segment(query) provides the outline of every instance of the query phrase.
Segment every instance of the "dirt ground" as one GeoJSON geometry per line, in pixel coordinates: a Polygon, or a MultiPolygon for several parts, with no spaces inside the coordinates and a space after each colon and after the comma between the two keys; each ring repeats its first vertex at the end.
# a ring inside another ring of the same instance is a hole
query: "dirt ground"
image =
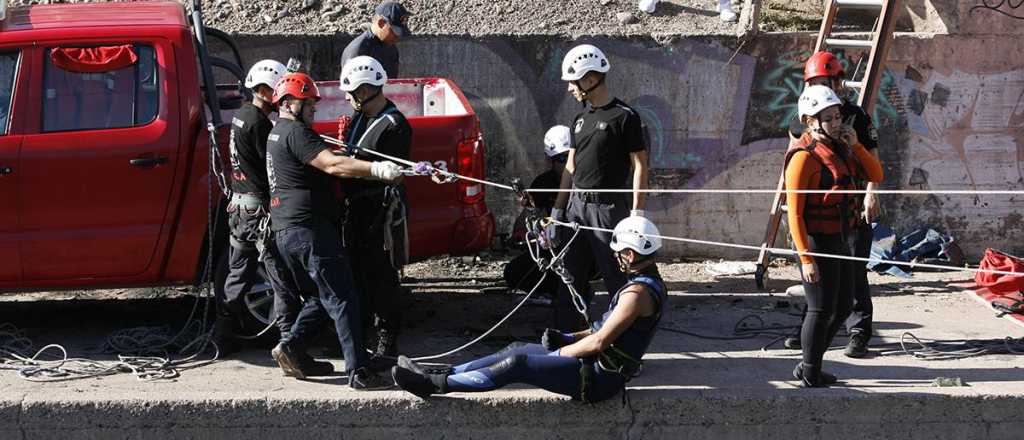
{"type": "MultiPolygon", "coordinates": [[[[404,0],[403,4],[414,13],[409,24],[416,35],[550,35],[573,36],[599,35],[622,36],[734,34],[736,23],[721,23],[716,12],[717,0],[661,0],[654,14],[639,12],[636,0],[404,0]]],[[[339,33],[356,34],[371,15],[379,0],[204,0],[203,4],[210,25],[229,32],[260,34],[303,34],[318,35],[339,33]]],[[[761,20],[766,31],[816,30],[821,17],[821,0],[763,0],[761,20]]],[[[80,3],[106,0],[14,0],[11,4],[44,3],[80,3]]],[[[733,0],[733,8],[739,14],[743,1],[733,0]]]]}

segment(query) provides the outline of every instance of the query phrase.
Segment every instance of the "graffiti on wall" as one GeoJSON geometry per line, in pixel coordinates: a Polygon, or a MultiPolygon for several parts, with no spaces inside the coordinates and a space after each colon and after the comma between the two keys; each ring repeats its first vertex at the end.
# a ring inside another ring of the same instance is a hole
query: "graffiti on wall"
{"type": "MultiPolygon", "coordinates": [[[[792,51],[781,54],[774,59],[772,65],[759,81],[760,87],[768,96],[765,109],[774,127],[784,129],[797,117],[797,102],[804,85],[803,74],[804,62],[812,53],[811,51],[792,51]]],[[[895,78],[889,70],[885,68],[880,85],[880,89],[873,115],[874,121],[879,121],[879,125],[885,125],[885,121],[896,121],[900,115],[886,91],[894,84],[895,78]]],[[[863,67],[850,59],[842,51],[836,54],[848,75],[857,70],[863,71],[863,67]]],[[[849,98],[856,99],[856,93],[849,98]]]]}
{"type": "Polygon", "coordinates": [[[1004,16],[1020,20],[1024,20],[1024,0],[982,0],[976,5],[971,7],[969,11],[973,15],[976,11],[983,12],[992,12],[1004,15],[1004,16]]]}

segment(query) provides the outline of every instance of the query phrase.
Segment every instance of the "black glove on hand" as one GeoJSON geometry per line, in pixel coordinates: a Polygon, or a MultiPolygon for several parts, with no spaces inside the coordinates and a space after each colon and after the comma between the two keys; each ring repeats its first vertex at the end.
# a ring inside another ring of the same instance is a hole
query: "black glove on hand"
{"type": "Polygon", "coordinates": [[[575,342],[573,335],[566,334],[554,329],[546,328],[541,339],[541,343],[546,350],[553,351],[557,350],[564,346],[569,345],[575,342]]]}

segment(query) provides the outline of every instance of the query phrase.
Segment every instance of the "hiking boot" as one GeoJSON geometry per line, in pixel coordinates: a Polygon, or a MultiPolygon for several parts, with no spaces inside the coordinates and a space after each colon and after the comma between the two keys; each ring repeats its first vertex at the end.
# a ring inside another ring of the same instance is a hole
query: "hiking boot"
{"type": "Polygon", "coordinates": [[[240,351],[240,343],[235,337],[238,327],[237,323],[231,316],[222,316],[218,315],[214,324],[212,337],[212,341],[215,345],[220,355],[228,355],[240,351]]]}
{"type": "Polygon", "coordinates": [[[844,355],[851,358],[862,358],[868,355],[869,351],[867,346],[868,338],[856,333],[851,335],[847,346],[844,351],[844,355]]]}
{"type": "Polygon", "coordinates": [[[324,361],[318,361],[307,353],[303,352],[298,352],[298,365],[304,376],[328,376],[334,373],[334,368],[332,363],[324,361]]]}
{"type": "Polygon", "coordinates": [[[271,352],[272,356],[283,371],[286,377],[294,377],[298,379],[304,379],[306,376],[301,367],[300,356],[287,345],[283,343],[279,343],[271,352]]]}
{"type": "Polygon", "coordinates": [[[396,384],[402,389],[424,399],[433,394],[443,394],[447,392],[447,386],[446,381],[448,374],[428,373],[426,369],[405,356],[398,356],[398,365],[392,368],[391,373],[396,384]]]}
{"type": "Polygon", "coordinates": [[[385,376],[379,375],[369,369],[364,367],[350,373],[349,378],[349,386],[356,391],[363,391],[382,390],[391,388],[395,385],[393,381],[388,380],[385,376]]]}
{"type": "Polygon", "coordinates": [[[798,350],[802,348],[801,341],[799,337],[788,337],[784,340],[783,344],[785,348],[790,349],[798,350]]]}
{"type": "Polygon", "coordinates": [[[800,362],[795,367],[792,374],[795,379],[801,381],[801,386],[806,388],[819,387],[826,387],[838,383],[838,379],[835,375],[825,372],[811,365],[800,362]]]}

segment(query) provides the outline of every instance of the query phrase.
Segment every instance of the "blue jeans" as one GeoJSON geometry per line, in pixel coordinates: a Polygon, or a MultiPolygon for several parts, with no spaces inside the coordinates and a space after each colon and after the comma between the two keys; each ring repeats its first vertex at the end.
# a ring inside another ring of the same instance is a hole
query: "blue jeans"
{"type": "Polygon", "coordinates": [[[500,388],[510,383],[522,383],[534,386],[578,400],[582,398],[581,393],[582,375],[586,372],[590,377],[586,399],[590,402],[595,402],[612,397],[623,389],[625,380],[621,375],[604,371],[575,357],[561,356],[558,351],[549,351],[539,344],[514,343],[497,353],[454,367],[453,374],[447,377],[448,390],[454,392],[483,392],[500,388]]]}
{"type": "Polygon", "coordinates": [[[363,338],[360,320],[359,296],[354,281],[348,257],[344,251],[338,228],[325,220],[308,226],[292,226],[276,232],[276,239],[282,262],[295,285],[294,290],[300,292],[305,299],[302,307],[288,335],[282,339],[282,343],[297,348],[303,347],[315,336],[328,316],[333,321],[346,363],[346,371],[351,372],[366,365],[367,357],[363,345],[363,338]]]}

